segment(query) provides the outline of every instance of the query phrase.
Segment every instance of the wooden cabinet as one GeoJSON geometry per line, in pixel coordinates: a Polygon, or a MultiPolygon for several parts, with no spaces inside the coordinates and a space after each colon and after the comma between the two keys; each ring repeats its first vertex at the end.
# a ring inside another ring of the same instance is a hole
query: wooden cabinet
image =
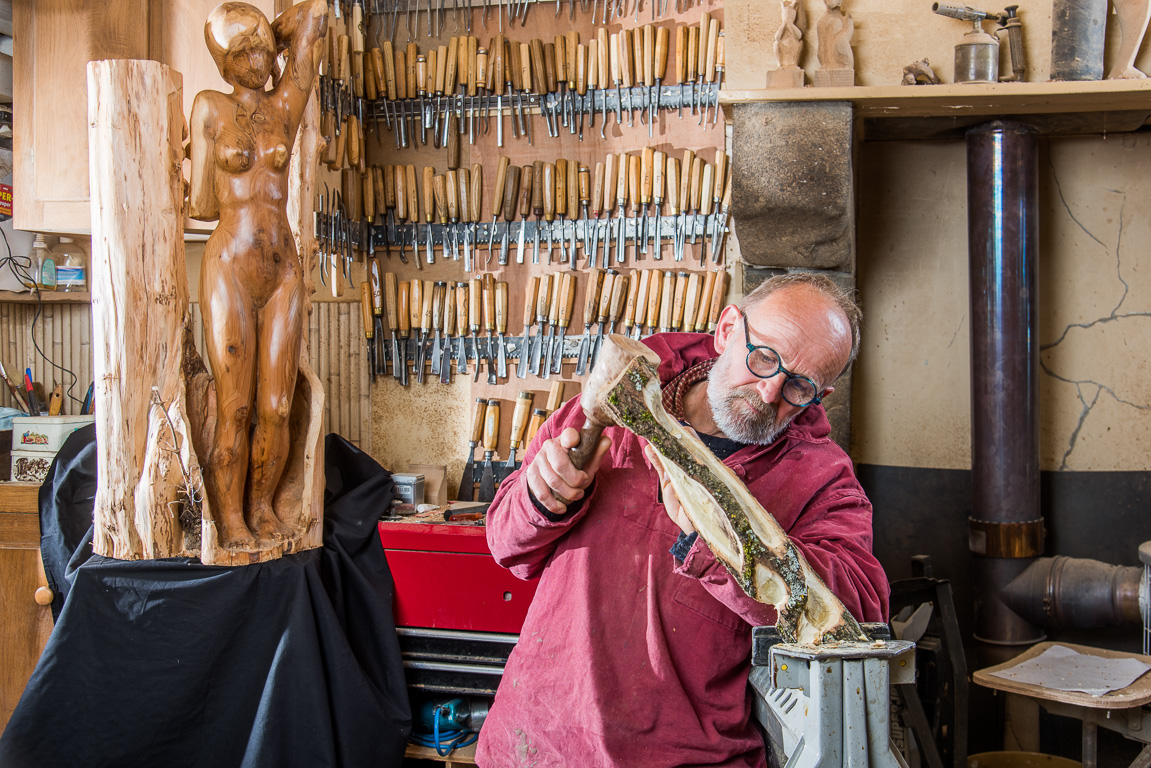
{"type": "Polygon", "coordinates": [[[37,501],[39,486],[35,484],[0,483],[0,732],[7,723],[39,658],[53,626],[50,606],[51,598],[47,590],[39,546],[40,536],[37,501]],[[40,605],[37,598],[50,604],[40,605]]]}
{"type": "MultiPolygon", "coordinates": [[[[13,0],[14,65],[13,78],[14,139],[14,225],[19,229],[82,235],[90,233],[86,62],[109,58],[159,59],[183,75],[185,115],[196,93],[206,88],[227,89],[204,45],[203,22],[218,0],[13,0]]],[[[284,0],[257,0],[253,2],[271,18],[279,4],[290,5],[284,0]]]]}

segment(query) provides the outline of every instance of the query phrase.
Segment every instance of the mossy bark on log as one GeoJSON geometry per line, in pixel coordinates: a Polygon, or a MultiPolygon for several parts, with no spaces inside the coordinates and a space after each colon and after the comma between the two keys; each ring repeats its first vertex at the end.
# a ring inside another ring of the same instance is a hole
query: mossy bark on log
{"type": "Polygon", "coordinates": [[[664,467],[682,505],[700,535],[749,596],[775,607],[779,616],[777,627],[784,641],[817,644],[836,641],[858,641],[868,639],[856,620],[821,580],[775,520],[751,494],[734,473],[714,456],[693,433],[685,429],[663,409],[657,370],[650,361],[638,356],[599,397],[599,404],[616,423],[650,442],[663,458],[664,467]]]}

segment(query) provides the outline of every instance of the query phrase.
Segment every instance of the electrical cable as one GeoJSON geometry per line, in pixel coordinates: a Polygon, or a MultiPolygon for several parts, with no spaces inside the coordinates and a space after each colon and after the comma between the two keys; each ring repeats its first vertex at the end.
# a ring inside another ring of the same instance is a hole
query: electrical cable
{"type": "Polygon", "coordinates": [[[438,716],[441,712],[446,715],[448,711],[446,707],[440,707],[433,718],[433,731],[431,735],[419,733],[411,733],[409,740],[421,746],[434,748],[439,756],[444,757],[448,756],[453,750],[468,746],[478,740],[478,732],[458,729],[440,730],[438,716]]]}
{"type": "MultiPolygon", "coordinates": [[[[18,257],[13,254],[5,232],[0,227],[0,235],[8,255],[0,258],[0,270],[7,266],[22,283],[29,285],[37,300],[37,308],[32,320],[29,334],[34,348],[41,358],[51,366],[71,376],[72,380],[66,392],[68,398],[82,407],[84,402],[71,393],[78,382],[78,376],[71,370],[53,361],[42,351],[35,337],[35,328],[43,310],[43,298],[38,286],[28,270],[31,266],[31,260],[27,257],[18,257]]],[[[47,381],[43,384],[47,391],[47,381]]],[[[46,390],[45,395],[49,394],[46,390]]]]}

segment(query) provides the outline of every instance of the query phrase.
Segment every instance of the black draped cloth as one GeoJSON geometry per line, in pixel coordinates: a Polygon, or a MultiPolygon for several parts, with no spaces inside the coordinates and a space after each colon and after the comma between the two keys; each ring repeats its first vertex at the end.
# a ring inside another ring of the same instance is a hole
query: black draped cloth
{"type": "Polygon", "coordinates": [[[412,722],[392,613],[393,584],[375,526],[394,493],[391,475],[350,443],[332,434],[327,437],[324,547],[256,565],[220,567],[185,558],[124,562],[90,554],[90,528],[96,473],[93,427],[75,433],[62,449],[40,493],[42,550],[49,582],[61,602],[58,620],[44,653],[0,741],[0,766],[6,768],[125,766],[399,766],[412,722]]]}

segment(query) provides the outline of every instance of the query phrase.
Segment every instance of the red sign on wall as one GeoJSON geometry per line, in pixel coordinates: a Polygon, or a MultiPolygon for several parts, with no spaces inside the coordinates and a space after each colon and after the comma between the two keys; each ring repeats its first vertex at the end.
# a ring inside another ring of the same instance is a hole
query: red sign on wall
{"type": "Polygon", "coordinates": [[[13,190],[11,186],[7,184],[0,184],[0,220],[6,220],[11,218],[13,214],[13,190]]]}

